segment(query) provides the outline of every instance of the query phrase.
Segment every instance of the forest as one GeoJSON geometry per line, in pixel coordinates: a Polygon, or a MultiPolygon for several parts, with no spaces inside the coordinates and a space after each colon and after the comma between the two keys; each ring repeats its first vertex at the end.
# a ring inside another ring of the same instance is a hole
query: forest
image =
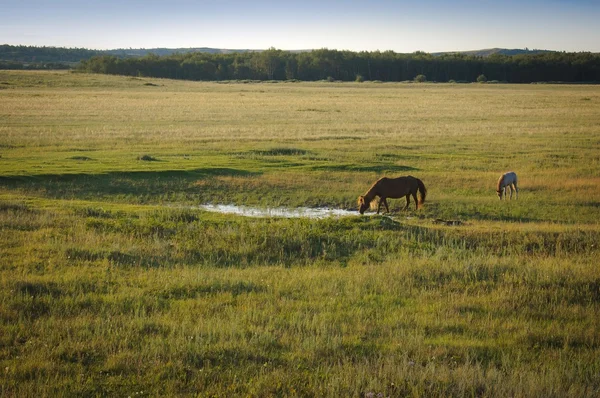
{"type": "Polygon", "coordinates": [[[393,82],[414,80],[440,82],[470,82],[479,81],[517,83],[552,82],[579,83],[600,83],[600,54],[585,52],[574,53],[546,51],[510,55],[498,53],[487,56],[463,53],[434,54],[419,52],[407,54],[390,51],[359,52],[324,49],[298,52],[281,50],[273,48],[263,51],[250,51],[242,50],[233,52],[179,51],[170,54],[164,50],[140,56],[143,52],[132,50],[97,51],[93,50],[0,45],[0,69],[64,69],[73,68],[82,72],[201,81],[245,80],[276,81],[292,80],[311,81],[372,81],[393,82]]]}
{"type": "Polygon", "coordinates": [[[497,54],[486,57],[475,56],[456,53],[437,56],[422,52],[403,54],[392,52],[355,52],[324,49],[295,53],[271,48],[267,51],[226,54],[190,53],[159,56],[152,54],[143,57],[122,59],[115,56],[96,56],[80,63],[79,70],[87,72],[191,80],[291,80],[314,81],[324,80],[337,81],[377,81],[392,82],[412,80],[418,76],[423,80],[441,82],[455,82],[492,81],[515,83],[548,82],[600,82],[600,55],[589,53],[572,53],[552,52],[529,55],[510,56],[497,54]]]}
{"type": "Polygon", "coordinates": [[[15,46],[4,44],[0,46],[0,69],[9,70],[25,70],[32,69],[36,70],[43,69],[69,69],[75,67],[81,60],[90,58],[96,55],[103,55],[102,51],[79,48],[46,47],[32,46],[15,46]]]}

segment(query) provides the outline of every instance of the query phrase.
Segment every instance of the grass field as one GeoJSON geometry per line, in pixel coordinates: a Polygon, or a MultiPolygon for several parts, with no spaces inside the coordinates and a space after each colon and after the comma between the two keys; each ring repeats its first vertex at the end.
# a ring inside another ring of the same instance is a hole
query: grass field
{"type": "Polygon", "coordinates": [[[0,396],[392,396],[523,396],[565,397],[600,396],[600,269],[597,263],[600,232],[600,87],[583,85],[408,84],[404,83],[205,83],[52,72],[0,72],[0,396]],[[409,174],[421,178],[429,190],[423,209],[401,212],[405,200],[391,200],[392,214],[319,219],[301,218],[255,218],[202,211],[198,204],[230,204],[269,208],[323,207],[355,210],[356,200],[378,177],[409,174]],[[519,174],[519,200],[499,202],[494,186],[501,173],[510,170],[519,174]],[[460,221],[460,225],[439,224],[436,219],[460,221]]]}

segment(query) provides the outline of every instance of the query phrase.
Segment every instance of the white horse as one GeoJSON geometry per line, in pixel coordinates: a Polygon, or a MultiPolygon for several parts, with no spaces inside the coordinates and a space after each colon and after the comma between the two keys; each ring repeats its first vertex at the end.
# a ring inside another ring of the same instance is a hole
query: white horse
{"type": "Polygon", "coordinates": [[[516,199],[518,199],[517,177],[516,173],[511,171],[504,174],[499,178],[497,185],[497,193],[500,200],[502,200],[503,194],[506,196],[506,188],[508,187],[510,194],[510,199],[512,199],[513,191],[513,187],[516,194],[516,199]]]}

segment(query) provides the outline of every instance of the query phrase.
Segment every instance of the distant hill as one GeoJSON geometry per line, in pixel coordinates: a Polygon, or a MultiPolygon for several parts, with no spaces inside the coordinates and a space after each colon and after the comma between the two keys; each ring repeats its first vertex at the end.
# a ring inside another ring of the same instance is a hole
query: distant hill
{"type": "Polygon", "coordinates": [[[176,53],[183,54],[197,52],[216,54],[244,53],[249,52],[258,52],[263,50],[239,49],[222,49],[203,47],[197,48],[168,48],[132,49],[134,48],[126,49],[115,49],[98,51],[104,55],[112,55],[120,57],[141,57],[152,53],[161,56],[168,56],[176,53]]]}
{"type": "Polygon", "coordinates": [[[25,64],[36,64],[59,63],[67,65],[71,65],[98,55],[110,55],[122,58],[142,57],[151,53],[161,56],[167,56],[176,53],[182,54],[196,52],[215,54],[243,53],[260,51],[262,50],[238,49],[220,49],[203,47],[197,48],[174,48],[126,49],[94,50],[79,48],[24,46],[20,45],[16,46],[4,44],[0,46],[0,61],[6,61],[25,64]]]}
{"type": "Polygon", "coordinates": [[[550,50],[544,50],[536,49],[530,50],[526,48],[524,49],[513,49],[495,48],[487,49],[466,51],[442,52],[432,53],[432,55],[437,56],[447,54],[457,54],[455,53],[463,54],[471,56],[478,56],[485,57],[497,54],[510,56],[519,55],[531,55],[543,53],[554,52],[550,50]]]}
{"type": "MultiPolygon", "coordinates": [[[[167,56],[176,53],[182,54],[196,52],[216,54],[244,53],[249,52],[260,52],[264,49],[223,49],[203,47],[197,48],[161,48],[139,49],[118,49],[99,51],[101,53],[107,55],[112,55],[120,57],[135,57],[144,56],[151,53],[161,56],[167,56]]],[[[535,54],[553,52],[550,50],[509,49],[497,48],[477,50],[430,53],[435,56],[446,54],[454,54],[459,53],[474,56],[481,56],[486,57],[494,54],[498,54],[511,56],[525,54],[535,54]]],[[[313,51],[311,50],[293,50],[285,52],[297,53],[313,51]]]]}
{"type": "MultiPolygon", "coordinates": [[[[264,49],[225,49],[205,47],[177,48],[125,48],[105,50],[94,50],[83,48],[75,48],[13,45],[3,44],[0,48],[0,69],[64,69],[75,68],[83,61],[89,60],[95,56],[113,56],[124,59],[138,58],[153,54],[163,57],[167,57],[176,54],[203,53],[214,55],[235,53],[248,54],[260,52],[264,49]]],[[[507,56],[526,55],[532,55],[554,52],[549,50],[542,50],[492,48],[479,50],[430,53],[435,57],[445,55],[461,54],[465,56],[481,57],[486,58],[495,54],[499,54],[507,56]]],[[[295,54],[314,51],[309,49],[307,50],[295,50],[283,52],[295,54]]]]}

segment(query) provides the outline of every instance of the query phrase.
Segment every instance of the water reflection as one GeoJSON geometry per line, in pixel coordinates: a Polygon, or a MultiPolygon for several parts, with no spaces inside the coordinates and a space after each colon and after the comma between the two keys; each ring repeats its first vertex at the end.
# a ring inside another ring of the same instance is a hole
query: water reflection
{"type": "Polygon", "coordinates": [[[340,209],[324,208],[310,208],[306,207],[294,208],[260,208],[244,206],[217,204],[207,204],[198,206],[202,210],[227,214],[233,214],[250,217],[270,217],[293,218],[320,218],[354,216],[358,215],[357,211],[352,211],[340,209]]]}

